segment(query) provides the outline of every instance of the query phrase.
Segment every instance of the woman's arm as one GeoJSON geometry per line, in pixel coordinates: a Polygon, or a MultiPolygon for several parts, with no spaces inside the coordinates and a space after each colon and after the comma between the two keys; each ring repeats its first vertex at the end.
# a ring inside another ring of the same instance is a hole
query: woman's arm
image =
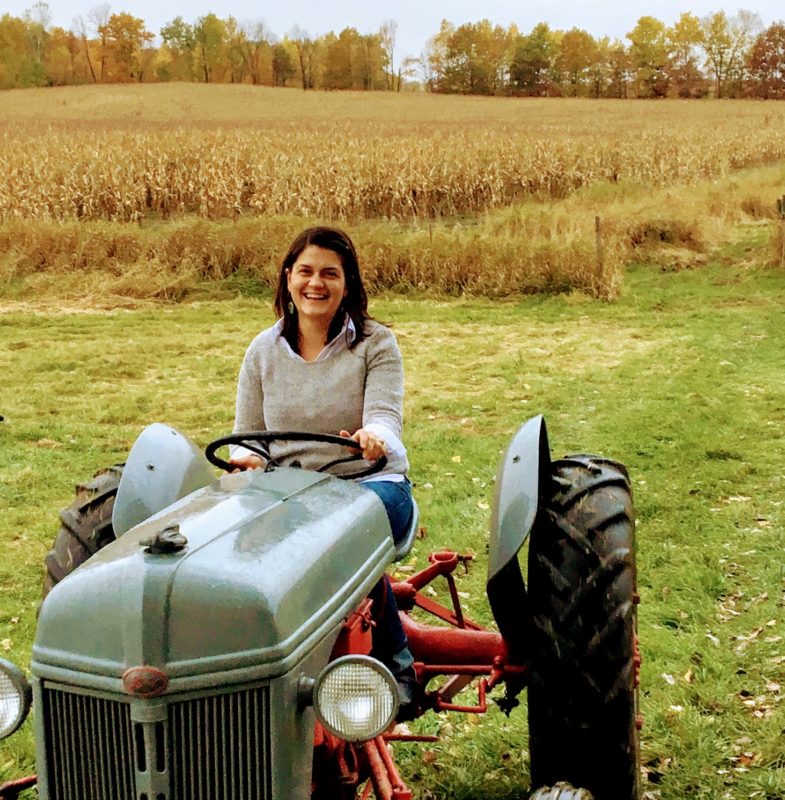
{"type": "MultiPolygon", "coordinates": [[[[264,395],[260,369],[260,360],[253,342],[245,354],[238,379],[235,420],[233,433],[248,431],[266,430],[263,409],[264,395]]],[[[241,470],[263,466],[265,461],[259,456],[240,446],[232,447],[229,462],[241,470]]]]}
{"type": "MultiPolygon", "coordinates": [[[[401,354],[393,333],[386,328],[382,328],[382,335],[378,336],[378,341],[371,342],[366,354],[366,375],[363,414],[363,428],[355,434],[355,438],[360,432],[370,435],[370,443],[378,442],[387,456],[396,455],[405,456],[405,450],[402,441],[403,405],[403,367],[401,354]]],[[[361,444],[363,438],[356,438],[361,444]]],[[[378,458],[381,453],[372,457],[378,458]]]]}

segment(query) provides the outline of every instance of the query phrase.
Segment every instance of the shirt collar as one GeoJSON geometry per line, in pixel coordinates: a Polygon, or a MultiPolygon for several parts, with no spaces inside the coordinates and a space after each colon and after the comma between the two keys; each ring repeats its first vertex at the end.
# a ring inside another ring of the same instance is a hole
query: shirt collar
{"type": "MultiPolygon", "coordinates": [[[[346,348],[354,342],[357,336],[356,327],[350,316],[346,314],[343,326],[338,334],[329,342],[325,346],[319,355],[316,360],[320,360],[327,357],[335,352],[346,348]]],[[[291,354],[300,357],[294,352],[289,344],[283,336],[283,318],[279,318],[273,327],[276,333],[277,339],[289,350],[291,354]]]]}

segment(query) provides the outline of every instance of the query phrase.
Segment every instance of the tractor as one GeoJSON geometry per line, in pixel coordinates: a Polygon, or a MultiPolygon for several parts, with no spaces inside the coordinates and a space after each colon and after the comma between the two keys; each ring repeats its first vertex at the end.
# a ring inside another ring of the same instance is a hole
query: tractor
{"type": "MultiPolygon", "coordinates": [[[[321,434],[249,432],[216,439],[203,451],[179,431],[157,422],[142,431],[123,466],[109,468],[78,489],[47,559],[47,574],[32,654],[31,687],[20,669],[0,659],[0,738],[15,732],[33,704],[38,774],[0,786],[0,800],[9,800],[36,783],[40,800],[411,800],[413,795],[394,762],[394,742],[432,740],[396,723],[399,689],[389,669],[371,655],[374,609],[369,594],[391,565],[410,551],[419,527],[416,510],[405,539],[396,549],[382,503],[335,459],[316,472],[269,460],[265,468],[235,473],[217,451],[233,444],[269,454],[272,442],[293,437],[346,447],[347,440],[321,434]]],[[[525,421],[509,444],[498,471],[488,551],[487,599],[498,630],[485,629],[462,613],[454,572],[467,558],[449,550],[434,551],[423,569],[391,584],[412,653],[416,679],[409,717],[448,712],[483,714],[492,698],[509,715],[526,687],[532,787],[538,800],[635,800],[639,797],[637,608],[633,512],[628,471],[618,462],[586,453],[552,461],[543,417],[525,421]],[[435,579],[446,581],[452,607],[437,603],[426,589],[435,579]],[[527,540],[526,581],[518,559],[527,540]],[[477,699],[461,702],[460,693],[472,691],[477,699]]]]}

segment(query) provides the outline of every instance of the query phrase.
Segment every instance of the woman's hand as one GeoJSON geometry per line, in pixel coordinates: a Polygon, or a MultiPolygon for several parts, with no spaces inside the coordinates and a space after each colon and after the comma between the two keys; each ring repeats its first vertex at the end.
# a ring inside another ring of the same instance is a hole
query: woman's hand
{"type": "Polygon", "coordinates": [[[387,454],[387,448],[385,442],[372,433],[362,427],[353,434],[346,430],[341,430],[339,435],[343,437],[348,438],[358,443],[362,449],[362,455],[365,460],[370,461],[374,461],[387,454]]]}
{"type": "Polygon", "coordinates": [[[232,470],[232,474],[250,469],[254,469],[263,467],[265,462],[260,456],[252,454],[247,454],[249,455],[230,458],[229,463],[236,468],[232,470]]]}

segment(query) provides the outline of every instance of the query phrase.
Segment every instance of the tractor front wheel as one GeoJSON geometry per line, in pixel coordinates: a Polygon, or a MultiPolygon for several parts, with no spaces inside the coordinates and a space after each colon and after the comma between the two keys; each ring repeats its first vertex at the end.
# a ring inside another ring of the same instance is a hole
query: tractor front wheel
{"type": "Polygon", "coordinates": [[[577,789],[571,785],[564,782],[560,782],[552,787],[543,787],[534,792],[528,800],[593,800],[592,794],[583,789],[577,789]]]}
{"type": "Polygon", "coordinates": [[[552,463],[552,490],[542,519],[532,532],[528,562],[529,594],[532,621],[528,705],[532,786],[551,786],[562,780],[589,790],[596,800],[638,800],[639,750],[636,722],[637,681],[634,516],[628,475],[622,464],[594,456],[572,456],[552,463]]]}
{"type": "Polygon", "coordinates": [[[101,549],[115,539],[112,518],[114,503],[124,465],[116,465],[99,471],[89,482],[76,486],[76,499],[60,513],[61,526],[56,535],[51,549],[45,558],[45,574],[42,595],[44,599],[54,586],[101,549]]]}

